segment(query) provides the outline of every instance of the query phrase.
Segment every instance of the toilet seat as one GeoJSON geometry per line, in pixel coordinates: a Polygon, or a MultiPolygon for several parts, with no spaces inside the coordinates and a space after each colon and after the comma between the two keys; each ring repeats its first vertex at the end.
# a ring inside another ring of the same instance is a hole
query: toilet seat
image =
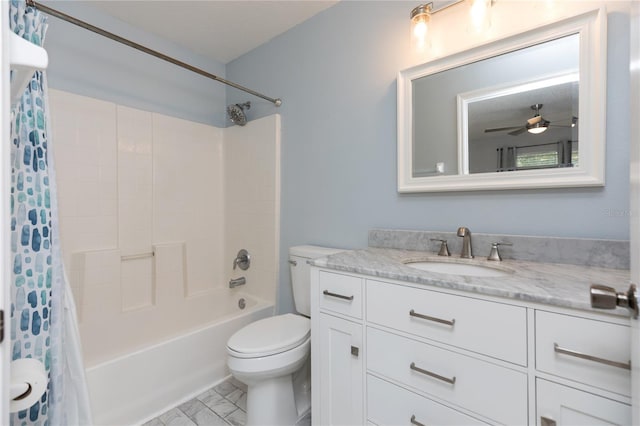
{"type": "Polygon", "coordinates": [[[228,353],[232,356],[239,358],[255,358],[268,356],[288,351],[304,343],[310,337],[310,320],[303,316],[292,314],[285,314],[271,317],[254,322],[244,327],[231,336],[227,345],[228,353]]]}

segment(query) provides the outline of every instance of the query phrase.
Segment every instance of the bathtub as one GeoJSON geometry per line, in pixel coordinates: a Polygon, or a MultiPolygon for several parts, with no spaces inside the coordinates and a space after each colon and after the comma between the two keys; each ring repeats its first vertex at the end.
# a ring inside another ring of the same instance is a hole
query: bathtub
{"type": "Polygon", "coordinates": [[[232,292],[228,297],[229,312],[222,312],[220,317],[199,328],[91,367],[86,370],[94,421],[96,425],[125,425],[140,424],[190,399],[228,377],[229,373],[226,364],[226,342],[235,331],[252,322],[273,315],[274,307],[272,303],[259,300],[238,292],[232,292]],[[241,310],[238,306],[239,298],[245,298],[246,307],[241,310]]]}

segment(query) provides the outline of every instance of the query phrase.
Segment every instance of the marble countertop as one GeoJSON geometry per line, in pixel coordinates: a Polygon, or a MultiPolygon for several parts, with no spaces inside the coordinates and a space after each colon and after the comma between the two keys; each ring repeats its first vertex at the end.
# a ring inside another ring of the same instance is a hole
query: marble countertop
{"type": "Polygon", "coordinates": [[[590,311],[605,312],[623,316],[629,316],[627,309],[619,308],[609,311],[591,309],[589,289],[591,284],[609,285],[619,291],[627,291],[630,280],[629,270],[581,266],[577,265],[510,260],[499,262],[489,261],[481,257],[473,259],[462,259],[454,255],[447,257],[438,256],[434,253],[382,248],[370,248],[362,250],[347,251],[309,261],[311,265],[329,269],[403,281],[511,299],[590,311]],[[428,261],[468,263],[513,271],[505,276],[493,277],[481,277],[444,274],[419,270],[406,265],[407,261],[428,261]]]}

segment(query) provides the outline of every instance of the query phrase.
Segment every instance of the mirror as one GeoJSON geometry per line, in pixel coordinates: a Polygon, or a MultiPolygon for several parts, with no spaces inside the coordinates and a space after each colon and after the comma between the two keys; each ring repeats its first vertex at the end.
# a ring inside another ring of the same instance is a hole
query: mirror
{"type": "Polygon", "coordinates": [[[591,12],[467,51],[401,71],[398,77],[398,191],[405,192],[585,186],[604,186],[604,131],[605,73],[606,65],[604,20],[607,16],[602,9],[591,12]]]}

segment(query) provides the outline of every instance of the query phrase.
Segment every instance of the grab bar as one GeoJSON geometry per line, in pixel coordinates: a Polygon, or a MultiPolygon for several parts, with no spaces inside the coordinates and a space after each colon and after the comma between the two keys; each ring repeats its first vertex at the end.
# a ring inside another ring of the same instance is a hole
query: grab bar
{"type": "Polygon", "coordinates": [[[121,256],[121,261],[126,261],[140,259],[150,257],[154,257],[155,253],[153,252],[146,252],[148,253],[143,253],[131,255],[121,256]]]}

